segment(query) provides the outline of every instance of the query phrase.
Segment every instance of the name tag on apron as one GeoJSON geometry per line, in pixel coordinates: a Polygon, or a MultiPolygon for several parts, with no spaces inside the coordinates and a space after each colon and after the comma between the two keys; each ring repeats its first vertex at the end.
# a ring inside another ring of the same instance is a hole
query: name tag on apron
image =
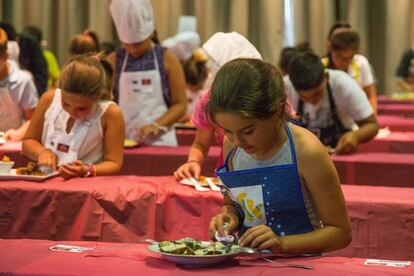
{"type": "Polygon", "coordinates": [[[66,153],[69,152],[70,146],[65,144],[59,143],[58,144],[56,148],[58,151],[66,153]]]}

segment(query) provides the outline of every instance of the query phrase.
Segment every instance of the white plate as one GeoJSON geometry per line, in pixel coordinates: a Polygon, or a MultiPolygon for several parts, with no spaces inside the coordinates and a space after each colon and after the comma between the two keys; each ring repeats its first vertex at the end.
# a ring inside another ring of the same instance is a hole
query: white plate
{"type": "Polygon", "coordinates": [[[10,174],[0,174],[0,180],[22,180],[35,181],[40,182],[45,180],[56,176],[59,175],[59,171],[58,173],[57,171],[50,174],[44,176],[28,175],[17,175],[16,173],[16,169],[12,169],[10,172],[10,174]]]}
{"type": "Polygon", "coordinates": [[[223,262],[241,253],[239,251],[226,253],[227,254],[211,255],[201,256],[191,255],[173,254],[169,253],[161,252],[158,245],[150,245],[146,249],[154,253],[162,255],[166,260],[171,261],[183,266],[192,267],[201,267],[212,266],[223,262]]]}

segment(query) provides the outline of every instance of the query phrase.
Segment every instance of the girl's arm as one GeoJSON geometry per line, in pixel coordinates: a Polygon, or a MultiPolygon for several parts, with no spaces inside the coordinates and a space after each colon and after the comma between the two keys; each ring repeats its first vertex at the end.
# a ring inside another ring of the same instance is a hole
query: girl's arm
{"type": "Polygon", "coordinates": [[[376,87],[374,83],[372,83],[372,84],[365,87],[363,89],[366,94],[372,108],[373,108],[374,114],[377,114],[378,109],[377,104],[377,91],[376,87]]]}
{"type": "Polygon", "coordinates": [[[23,154],[32,160],[38,161],[40,165],[51,166],[55,171],[57,160],[55,154],[49,150],[46,149],[41,143],[42,131],[43,133],[44,116],[47,110],[52,102],[54,96],[55,90],[50,90],[43,95],[40,99],[38,104],[34,111],[28,128],[23,140],[22,146],[23,154]],[[38,158],[42,156],[42,158],[38,158]]]}
{"type": "Polygon", "coordinates": [[[166,49],[164,53],[164,64],[168,79],[171,98],[171,104],[167,112],[155,121],[160,125],[169,127],[176,122],[185,114],[187,107],[187,100],[185,92],[185,80],[183,70],[181,64],[177,58],[170,50],[166,49]]]}
{"type": "Polygon", "coordinates": [[[334,166],[329,156],[324,147],[316,137],[308,131],[297,126],[293,126],[292,131],[294,135],[294,139],[299,172],[300,176],[305,183],[310,193],[324,227],[308,233],[302,234],[279,237],[280,241],[280,246],[279,251],[286,253],[304,253],[323,252],[335,250],[346,247],[352,239],[351,226],[342,192],[338,175],[334,166]],[[319,161],[315,165],[315,160],[319,161]]]}
{"type": "Polygon", "coordinates": [[[187,162],[181,165],[174,173],[174,175],[177,181],[181,181],[183,179],[192,177],[198,180],[200,177],[202,165],[206,156],[207,156],[214,134],[214,129],[197,129],[194,142],[190,148],[187,160],[187,162]]]}
{"type": "Polygon", "coordinates": [[[104,148],[103,161],[95,165],[96,171],[96,175],[111,175],[115,174],[121,170],[123,162],[124,145],[125,133],[125,125],[122,113],[119,107],[115,104],[111,104],[106,111],[103,116],[102,121],[104,136],[104,148]]]}

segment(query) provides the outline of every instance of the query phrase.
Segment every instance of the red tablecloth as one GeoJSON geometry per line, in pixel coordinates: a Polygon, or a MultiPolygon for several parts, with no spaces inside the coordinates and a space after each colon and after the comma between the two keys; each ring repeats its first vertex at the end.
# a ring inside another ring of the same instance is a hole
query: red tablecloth
{"type": "MultiPolygon", "coordinates": [[[[188,146],[167,147],[163,146],[157,147],[139,147],[126,150],[124,154],[124,164],[120,174],[127,175],[172,175],[175,170],[181,165],[187,161],[187,158],[190,147],[188,146]]],[[[203,169],[203,174],[209,176],[213,176],[219,157],[221,150],[218,146],[212,146],[207,157],[204,162],[203,169]]]]}
{"type": "Polygon", "coordinates": [[[377,120],[381,128],[387,127],[392,131],[414,131],[414,118],[406,118],[398,116],[392,115],[377,115],[377,120]]]}
{"type": "MultiPolygon", "coordinates": [[[[178,184],[170,177],[154,177],[118,176],[74,179],[66,181],[59,177],[40,183],[21,181],[0,181],[0,238],[28,238],[58,240],[87,240],[113,242],[135,242],[144,238],[159,240],[177,239],[188,236],[208,240],[208,224],[211,217],[218,213],[222,204],[222,195],[218,192],[197,192],[191,187],[178,184]]],[[[353,240],[351,246],[340,252],[341,256],[384,258],[414,259],[414,188],[377,187],[342,185],[353,226],[353,240]]]]}
{"type": "MultiPolygon", "coordinates": [[[[146,147],[146,146],[127,149],[124,152],[124,162],[122,170],[119,174],[124,175],[172,175],[175,170],[182,164],[186,162],[190,146],[185,146],[170,147],[164,146],[146,147]]],[[[4,154],[10,157],[15,163],[15,167],[27,165],[26,164],[30,160],[21,154],[21,142],[8,142],[0,146],[0,156],[4,154]]],[[[219,157],[221,150],[218,146],[211,146],[208,156],[205,160],[203,168],[203,174],[213,176],[219,157]]]]}
{"type": "Polygon", "coordinates": [[[377,98],[378,104],[414,104],[414,100],[403,100],[393,99],[386,95],[378,95],[377,98]]]}
{"type": "Polygon", "coordinates": [[[78,253],[55,252],[47,249],[51,246],[57,244],[57,242],[42,240],[0,240],[0,274],[10,275],[154,275],[243,275],[319,275],[368,275],[372,276],[389,275],[414,275],[414,265],[402,268],[364,265],[364,259],[336,257],[280,258],[274,260],[284,263],[297,263],[312,266],[314,270],[304,270],[295,268],[279,267],[275,264],[258,259],[254,260],[239,256],[216,267],[198,268],[187,268],[178,266],[174,263],[165,260],[159,255],[149,252],[145,249],[146,245],[140,244],[124,244],[89,242],[64,242],[68,244],[83,246],[97,246],[94,251],[78,253]]]}
{"type": "MultiPolygon", "coordinates": [[[[362,152],[349,155],[331,155],[340,176],[342,183],[348,183],[368,185],[399,186],[407,186],[414,187],[414,179],[411,174],[414,168],[414,154],[401,154],[381,152],[371,152],[362,152]]],[[[124,165],[120,175],[146,175],[151,176],[172,175],[175,170],[187,160],[187,155],[189,150],[189,146],[179,146],[177,147],[141,147],[125,150],[124,165]]],[[[220,151],[219,147],[214,146],[210,148],[209,156],[206,159],[203,166],[203,174],[207,176],[214,176],[214,171],[216,167],[220,151]]],[[[5,151],[9,155],[16,161],[16,165],[27,162],[20,160],[25,158],[19,154],[16,148],[19,144],[15,143],[8,146],[5,151]]]]}
{"type": "Polygon", "coordinates": [[[358,145],[358,152],[378,152],[401,153],[414,153],[414,132],[400,132],[392,131],[389,136],[383,137],[376,137],[372,140],[366,143],[358,145]]]}
{"type": "MultiPolygon", "coordinates": [[[[185,145],[189,146],[193,144],[195,136],[196,130],[197,129],[179,129],[175,131],[177,136],[178,145],[185,145]]],[[[217,141],[214,136],[214,138],[211,140],[213,146],[218,146],[217,141]]]]}
{"type": "Polygon", "coordinates": [[[331,156],[339,175],[342,183],[347,183],[369,185],[389,186],[410,187],[414,187],[414,179],[413,175],[414,165],[414,154],[381,153],[369,152],[364,153],[357,153],[349,155],[333,155],[331,156]]]}
{"type": "Polygon", "coordinates": [[[405,103],[401,104],[393,104],[387,103],[389,104],[378,104],[378,114],[383,115],[388,115],[407,116],[414,116],[414,103],[409,104],[405,103]]]}

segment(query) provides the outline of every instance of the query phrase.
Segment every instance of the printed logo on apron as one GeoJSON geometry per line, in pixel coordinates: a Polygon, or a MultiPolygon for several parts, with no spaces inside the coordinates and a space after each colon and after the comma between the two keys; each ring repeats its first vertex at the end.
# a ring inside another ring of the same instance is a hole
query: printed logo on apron
{"type": "Polygon", "coordinates": [[[263,202],[262,189],[261,185],[254,186],[250,186],[241,188],[233,188],[231,193],[234,193],[237,202],[243,210],[245,214],[245,218],[244,225],[250,227],[257,225],[266,223],[266,218],[264,214],[264,206],[263,202]]]}
{"type": "Polygon", "coordinates": [[[57,150],[62,152],[67,153],[69,152],[70,146],[65,144],[58,143],[57,147],[56,148],[57,150]]]}

